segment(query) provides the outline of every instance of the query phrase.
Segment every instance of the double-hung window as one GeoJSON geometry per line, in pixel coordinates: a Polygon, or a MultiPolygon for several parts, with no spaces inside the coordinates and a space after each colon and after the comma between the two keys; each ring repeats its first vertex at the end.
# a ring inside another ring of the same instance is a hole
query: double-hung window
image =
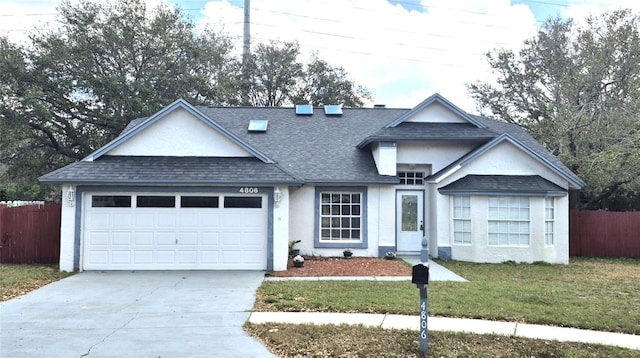
{"type": "Polygon", "coordinates": [[[528,246],[530,238],[530,210],[529,197],[505,196],[499,197],[488,197],[488,245],[515,246],[528,246]]]}
{"type": "Polygon", "coordinates": [[[366,197],[364,189],[355,188],[351,190],[348,188],[340,189],[324,188],[316,188],[316,199],[318,214],[316,219],[317,227],[317,239],[316,246],[321,247],[353,247],[357,248],[362,247],[366,247],[365,222],[364,212],[366,204],[366,197]]]}
{"type": "Polygon", "coordinates": [[[470,196],[453,196],[453,221],[454,243],[461,244],[471,244],[471,219],[470,196]]]}
{"type": "Polygon", "coordinates": [[[555,220],[555,197],[546,197],[545,200],[545,245],[554,245],[555,220]]]}

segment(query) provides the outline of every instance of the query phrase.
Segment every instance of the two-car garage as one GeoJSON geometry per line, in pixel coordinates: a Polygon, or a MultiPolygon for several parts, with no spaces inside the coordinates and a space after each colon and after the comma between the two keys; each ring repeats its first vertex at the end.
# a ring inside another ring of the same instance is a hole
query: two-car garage
{"type": "Polygon", "coordinates": [[[268,208],[266,195],[247,195],[235,193],[199,193],[183,192],[167,193],[87,192],[83,194],[81,255],[82,269],[87,270],[239,270],[265,270],[267,266],[267,252],[268,208]]]}

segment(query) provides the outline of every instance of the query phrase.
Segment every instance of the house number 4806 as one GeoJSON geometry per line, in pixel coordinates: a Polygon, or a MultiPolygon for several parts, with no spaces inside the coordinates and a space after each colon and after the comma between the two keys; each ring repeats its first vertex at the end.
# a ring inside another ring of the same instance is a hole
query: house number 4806
{"type": "Polygon", "coordinates": [[[241,187],[239,191],[240,193],[249,194],[254,194],[258,193],[258,188],[256,187],[241,187]]]}

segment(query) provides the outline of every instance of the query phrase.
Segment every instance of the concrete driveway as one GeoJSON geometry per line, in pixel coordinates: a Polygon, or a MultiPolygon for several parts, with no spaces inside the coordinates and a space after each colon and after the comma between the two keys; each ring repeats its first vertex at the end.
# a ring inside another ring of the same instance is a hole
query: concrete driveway
{"type": "Polygon", "coordinates": [[[242,326],[247,319],[255,297],[256,290],[264,278],[263,272],[174,271],[114,272],[84,272],[51,284],[21,297],[0,304],[0,357],[233,357],[274,357],[264,346],[243,331],[242,326]]]}

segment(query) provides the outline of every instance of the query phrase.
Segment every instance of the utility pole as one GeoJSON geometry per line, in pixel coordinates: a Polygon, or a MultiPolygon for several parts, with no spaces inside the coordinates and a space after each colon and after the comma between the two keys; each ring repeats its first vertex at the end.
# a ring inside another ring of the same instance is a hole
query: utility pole
{"type": "Polygon", "coordinates": [[[246,64],[246,60],[247,62],[250,51],[250,0],[244,0],[244,22],[243,45],[243,64],[246,64]]]}
{"type": "Polygon", "coordinates": [[[250,45],[250,0],[244,0],[244,23],[243,44],[242,67],[242,73],[241,96],[242,105],[249,105],[249,73],[250,45]]]}

